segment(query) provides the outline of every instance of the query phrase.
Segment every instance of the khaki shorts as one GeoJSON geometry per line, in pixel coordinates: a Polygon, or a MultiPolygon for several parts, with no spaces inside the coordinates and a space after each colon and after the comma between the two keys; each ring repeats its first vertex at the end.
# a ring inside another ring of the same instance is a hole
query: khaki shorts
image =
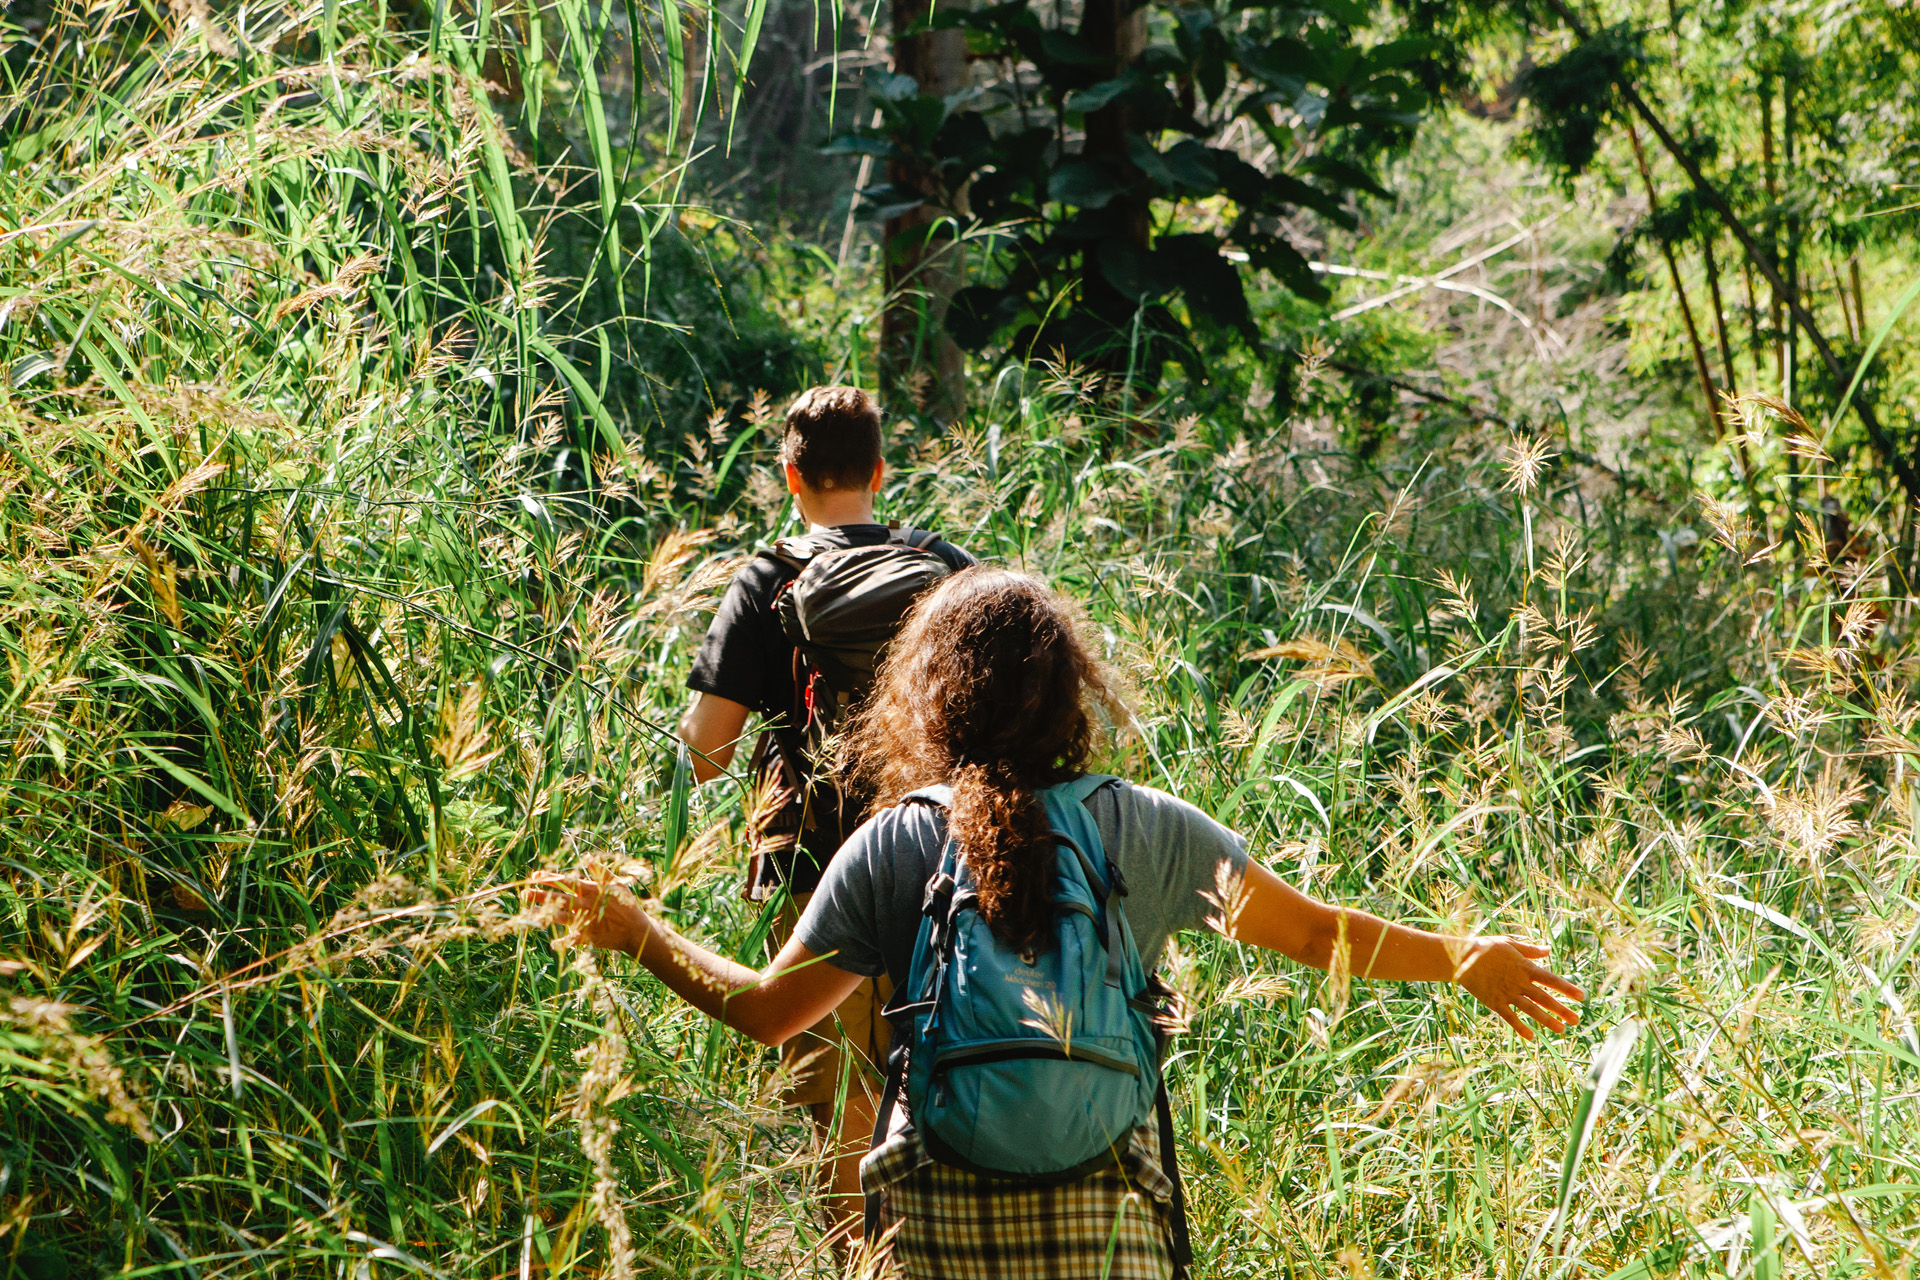
{"type": "MultiPolygon", "coordinates": [[[[884,976],[866,979],[831,1013],[781,1046],[781,1058],[787,1077],[780,1096],[790,1105],[832,1104],[839,1098],[843,1051],[850,1053],[858,1069],[848,1087],[859,1085],[874,1093],[885,1076],[886,1060],[891,1043],[891,1027],[880,1012],[893,993],[890,981],[884,976]]],[[[786,944],[811,894],[798,895],[777,917],[768,945],[770,953],[775,953],[786,944]]]]}

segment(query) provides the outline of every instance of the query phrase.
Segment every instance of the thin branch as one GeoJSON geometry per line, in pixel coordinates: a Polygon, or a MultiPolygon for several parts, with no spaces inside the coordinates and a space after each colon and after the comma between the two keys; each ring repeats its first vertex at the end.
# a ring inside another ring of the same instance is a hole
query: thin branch
{"type": "MultiPolygon", "coordinates": [[[[1556,213],[1511,237],[1442,271],[1426,277],[1397,277],[1407,282],[1403,287],[1386,293],[1344,310],[1332,317],[1337,320],[1380,306],[1436,285],[1488,260],[1525,241],[1556,221],[1574,206],[1569,205],[1556,213]]],[[[1308,263],[1314,269],[1335,274],[1364,274],[1358,270],[1322,263],[1308,263]]]]}

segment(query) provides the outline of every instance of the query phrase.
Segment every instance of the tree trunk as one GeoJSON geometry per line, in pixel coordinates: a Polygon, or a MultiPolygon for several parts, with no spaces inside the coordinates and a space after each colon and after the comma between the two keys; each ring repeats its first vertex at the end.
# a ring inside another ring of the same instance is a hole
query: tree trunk
{"type": "MultiPolygon", "coordinates": [[[[1110,359],[1101,360],[1102,365],[1123,374],[1134,368],[1135,318],[1139,304],[1109,283],[1099,263],[1097,243],[1083,254],[1081,278],[1082,306],[1111,331],[1110,359]]],[[[1108,76],[1120,76],[1143,52],[1147,44],[1146,12],[1131,0],[1087,0],[1079,34],[1093,49],[1112,57],[1108,76]]],[[[1082,155],[1087,159],[1102,158],[1128,172],[1134,171],[1126,150],[1133,109],[1122,103],[1112,103],[1086,116],[1082,155]]],[[[1129,194],[1114,198],[1104,210],[1112,220],[1108,233],[1143,251],[1150,247],[1151,209],[1146,197],[1129,194]]]]}
{"type": "MultiPolygon", "coordinates": [[[[888,398],[907,397],[941,424],[956,421],[965,410],[964,364],[962,353],[943,323],[952,298],[965,281],[964,251],[953,221],[966,213],[966,190],[947,192],[912,159],[901,157],[889,162],[888,180],[896,189],[920,194],[927,202],[887,221],[884,230],[885,288],[879,365],[883,389],[888,398]]],[[[968,78],[965,32],[952,28],[911,33],[938,8],[952,7],[958,0],[893,0],[893,72],[914,78],[923,94],[945,97],[963,89],[968,78]]]]}

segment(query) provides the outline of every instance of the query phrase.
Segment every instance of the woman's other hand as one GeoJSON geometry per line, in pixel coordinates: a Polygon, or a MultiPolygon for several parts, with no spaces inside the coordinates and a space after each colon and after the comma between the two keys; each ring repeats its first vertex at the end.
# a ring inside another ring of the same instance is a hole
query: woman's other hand
{"type": "Polygon", "coordinates": [[[534,886],[524,893],[528,903],[558,907],[554,927],[567,929],[566,938],[593,946],[639,956],[650,919],[629,893],[614,884],[574,875],[538,871],[532,878],[534,886]]]}
{"type": "Polygon", "coordinates": [[[769,1045],[779,1045],[833,1011],[860,984],[860,976],[825,962],[807,949],[798,937],[791,938],[767,969],[756,972],[677,934],[670,926],[651,917],[626,890],[609,882],[573,874],[537,873],[525,895],[528,902],[554,909],[553,927],[566,930],[564,938],[633,955],[674,993],[696,1008],[769,1045]]]}
{"type": "Polygon", "coordinates": [[[1585,1000],[1582,989],[1536,962],[1550,954],[1546,946],[1504,936],[1489,936],[1451,944],[1462,949],[1456,961],[1456,981],[1527,1040],[1534,1039],[1534,1031],[1520,1020],[1521,1014],[1556,1034],[1578,1020],[1578,1014],[1566,1006],[1554,993],[1577,1002],[1585,1000]]]}

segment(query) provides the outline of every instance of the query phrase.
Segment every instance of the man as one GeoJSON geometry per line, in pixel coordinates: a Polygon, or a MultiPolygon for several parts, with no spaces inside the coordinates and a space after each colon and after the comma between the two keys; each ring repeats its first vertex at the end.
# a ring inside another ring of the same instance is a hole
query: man
{"type": "MultiPolygon", "coordinates": [[[[802,667],[777,611],[782,593],[791,589],[805,561],[785,553],[760,555],[737,573],[717,611],[687,680],[695,696],[679,725],[680,736],[693,751],[693,777],[704,782],[728,766],[754,712],[767,724],[752,757],[756,812],[749,818],[754,855],[746,896],[759,902],[786,896],[770,948],[781,947],[834,852],[864,817],[856,798],[840,796],[831,779],[820,777],[801,734],[818,691],[796,683],[802,667]]],[[[780,455],[788,489],[810,533],[789,549],[803,556],[836,549],[900,544],[900,534],[875,519],[875,497],[885,476],[880,411],[864,390],[828,385],[803,392],[788,411],[780,455]]],[[[861,1230],[858,1165],[871,1137],[877,1089],[891,1035],[880,1011],[890,993],[884,979],[864,981],[834,1014],[783,1045],[782,1057],[790,1072],[789,1103],[808,1106],[829,1157],[826,1171],[828,1216],[838,1239],[849,1240],[861,1230]],[[842,1048],[857,1055],[837,1133],[833,1118],[843,1073],[842,1048]]],[[[935,536],[921,534],[910,543],[952,571],[974,564],[972,556],[935,536]]]]}

